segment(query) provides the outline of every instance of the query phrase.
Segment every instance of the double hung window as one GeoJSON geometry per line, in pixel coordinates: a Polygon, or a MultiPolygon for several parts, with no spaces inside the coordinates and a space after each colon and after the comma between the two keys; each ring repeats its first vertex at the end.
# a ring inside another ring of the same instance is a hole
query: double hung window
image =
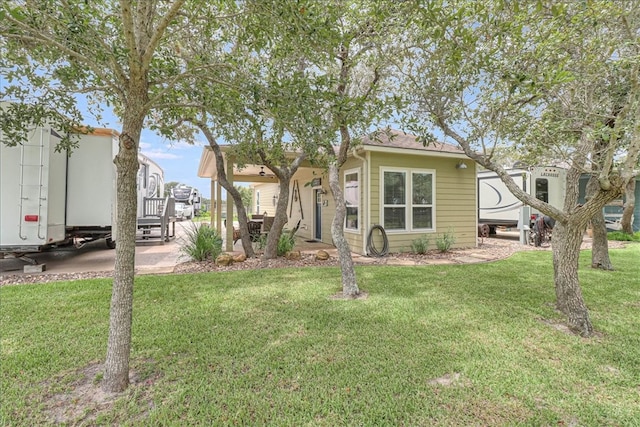
{"type": "Polygon", "coordinates": [[[385,229],[391,231],[426,231],[435,229],[434,218],[434,189],[435,175],[433,171],[427,170],[410,170],[382,170],[382,183],[381,190],[382,206],[381,221],[385,229]]]}
{"type": "Polygon", "coordinates": [[[359,170],[350,170],[345,172],[344,179],[344,187],[345,195],[344,193],[346,207],[345,228],[346,230],[355,231],[359,231],[360,195],[360,190],[359,186],[360,182],[360,175],[359,170]]]}

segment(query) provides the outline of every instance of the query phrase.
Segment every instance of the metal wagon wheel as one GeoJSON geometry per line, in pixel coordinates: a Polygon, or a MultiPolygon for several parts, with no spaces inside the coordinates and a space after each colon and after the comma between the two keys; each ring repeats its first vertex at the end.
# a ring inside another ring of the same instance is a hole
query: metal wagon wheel
{"type": "Polygon", "coordinates": [[[533,246],[540,247],[546,247],[550,246],[551,242],[551,230],[545,228],[541,230],[532,230],[529,234],[529,238],[528,243],[533,246]]]}

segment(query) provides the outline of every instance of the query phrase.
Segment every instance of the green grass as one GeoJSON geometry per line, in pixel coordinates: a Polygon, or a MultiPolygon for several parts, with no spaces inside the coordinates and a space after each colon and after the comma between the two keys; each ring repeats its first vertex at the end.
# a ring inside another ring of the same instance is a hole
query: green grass
{"type": "Polygon", "coordinates": [[[626,233],[622,231],[613,231],[608,233],[607,234],[608,240],[629,241],[631,241],[640,242],[640,232],[638,232],[631,234],[626,233]]]}
{"type": "Polygon", "coordinates": [[[211,219],[211,213],[210,211],[202,212],[202,210],[198,216],[194,218],[194,220],[203,221],[210,221],[211,219]]]}
{"type": "MultiPolygon", "coordinates": [[[[412,425],[638,425],[640,421],[640,315],[640,245],[634,244],[625,249],[610,251],[616,272],[590,269],[590,252],[581,253],[580,278],[598,336],[589,340],[566,334],[549,325],[562,319],[554,310],[551,257],[549,252],[522,252],[502,262],[473,265],[412,267],[360,267],[357,271],[360,286],[370,294],[366,300],[345,301],[328,298],[340,288],[340,272],[336,267],[137,277],[135,287],[132,366],[144,380],[95,420],[95,424],[168,425],[412,425]],[[451,386],[431,384],[430,380],[459,373],[459,380],[451,386]]],[[[69,373],[103,359],[108,331],[109,280],[88,280],[53,284],[4,287],[0,292],[2,344],[0,425],[33,425],[47,422],[42,410],[45,395],[66,390],[75,378],[69,373]]]]}

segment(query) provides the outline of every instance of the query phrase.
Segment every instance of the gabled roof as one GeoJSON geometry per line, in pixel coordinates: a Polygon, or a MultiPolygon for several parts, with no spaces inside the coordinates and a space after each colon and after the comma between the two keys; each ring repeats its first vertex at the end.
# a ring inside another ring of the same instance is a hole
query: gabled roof
{"type": "MultiPolygon", "coordinates": [[[[429,156],[468,159],[463,150],[454,145],[440,142],[431,143],[425,146],[417,137],[398,130],[389,129],[379,132],[375,138],[363,137],[356,148],[360,151],[367,151],[429,156]]],[[[274,175],[259,164],[252,165],[248,164],[240,168],[234,164],[234,174],[236,182],[278,182],[274,175]]],[[[204,146],[198,170],[198,176],[205,178],[217,176],[215,158],[211,146],[204,146]]],[[[225,162],[231,146],[223,145],[220,146],[225,162]]],[[[295,156],[296,152],[289,152],[290,156],[295,156]]],[[[312,167],[306,161],[304,167],[312,167]]],[[[337,151],[340,147],[334,147],[337,151]]],[[[350,150],[349,155],[353,154],[350,150]]]]}
{"type": "Polygon", "coordinates": [[[363,151],[379,151],[375,149],[378,148],[384,151],[391,150],[397,153],[397,149],[414,150],[425,152],[432,155],[438,153],[450,155],[450,154],[466,156],[463,150],[457,146],[451,144],[440,142],[429,143],[426,147],[416,136],[394,129],[389,129],[378,133],[374,139],[368,136],[363,138],[361,142],[363,151]]]}

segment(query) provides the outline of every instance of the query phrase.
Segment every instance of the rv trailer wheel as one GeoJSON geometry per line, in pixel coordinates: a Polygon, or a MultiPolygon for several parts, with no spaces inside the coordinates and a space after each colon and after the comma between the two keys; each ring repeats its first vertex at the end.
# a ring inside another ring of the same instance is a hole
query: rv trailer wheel
{"type": "Polygon", "coordinates": [[[110,238],[106,238],[105,240],[107,248],[111,249],[115,249],[117,243],[110,238]]]}

